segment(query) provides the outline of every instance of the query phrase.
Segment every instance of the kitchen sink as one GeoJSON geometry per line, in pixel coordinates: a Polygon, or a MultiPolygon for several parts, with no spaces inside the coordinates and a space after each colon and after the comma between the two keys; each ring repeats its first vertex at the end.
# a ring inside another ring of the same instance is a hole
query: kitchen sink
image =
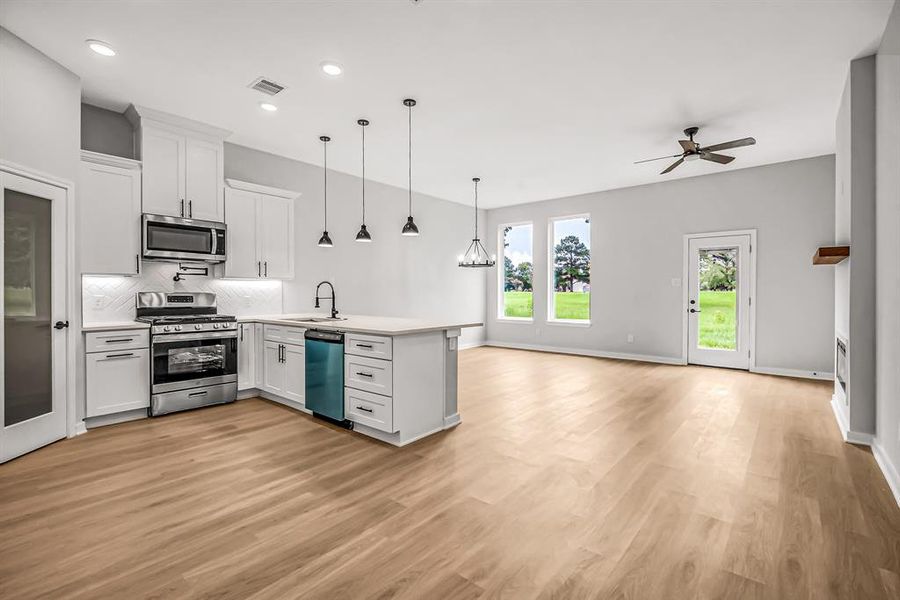
{"type": "Polygon", "coordinates": [[[343,321],[347,319],[343,317],[319,317],[317,318],[292,318],[288,320],[304,323],[311,323],[330,322],[343,321]]]}

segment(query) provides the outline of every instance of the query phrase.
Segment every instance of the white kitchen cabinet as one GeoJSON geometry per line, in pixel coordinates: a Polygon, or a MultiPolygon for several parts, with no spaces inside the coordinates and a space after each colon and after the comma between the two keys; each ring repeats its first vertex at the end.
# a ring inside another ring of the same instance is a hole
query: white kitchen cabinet
{"type": "Polygon", "coordinates": [[[254,324],[250,323],[238,323],[238,389],[243,390],[256,387],[256,337],[254,324]]]}
{"type": "Polygon", "coordinates": [[[289,279],[294,277],[294,204],[298,193],[229,179],[225,194],[225,221],[228,227],[229,246],[224,276],[238,278],[289,279]]]}
{"type": "Polygon", "coordinates": [[[79,238],[81,245],[81,272],[88,274],[140,275],[141,263],[141,239],[140,235],[141,203],[141,163],[133,160],[86,151],[82,151],[78,187],[79,205],[81,213],[79,238]]]}
{"type": "Polygon", "coordinates": [[[86,334],[86,371],[85,375],[86,409],[85,416],[89,418],[132,410],[149,408],[150,395],[150,359],[146,330],[123,330],[114,332],[90,333],[86,334]]]}
{"type": "Polygon", "coordinates": [[[305,395],[305,363],[304,328],[265,324],[262,329],[264,338],[263,347],[264,360],[263,365],[264,370],[262,388],[263,390],[294,402],[303,404],[305,395]]]}
{"type": "Polygon", "coordinates": [[[142,182],[143,212],[154,214],[224,222],[224,140],[231,132],[201,123],[166,113],[132,105],[125,113],[136,129],[136,146],[144,167],[142,182]]]}
{"type": "Polygon", "coordinates": [[[304,404],[305,392],[305,347],[291,344],[284,344],[282,354],[283,358],[282,367],[284,370],[284,387],[283,394],[287,399],[304,404]]]}
{"type": "Polygon", "coordinates": [[[282,344],[275,342],[265,341],[263,345],[264,362],[263,363],[263,390],[276,395],[282,396],[285,384],[285,373],[281,361],[281,352],[282,344]]]}

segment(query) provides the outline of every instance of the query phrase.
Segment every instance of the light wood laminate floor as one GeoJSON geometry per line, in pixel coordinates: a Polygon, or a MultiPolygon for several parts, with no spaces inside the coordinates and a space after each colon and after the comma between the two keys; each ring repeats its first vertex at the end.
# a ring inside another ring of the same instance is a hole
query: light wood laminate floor
{"type": "Polygon", "coordinates": [[[636,598],[897,599],[900,595],[900,513],[869,451],[842,442],[829,407],[830,385],[824,383],[697,367],[678,367],[480,347],[460,354],[460,427],[399,450],[326,425],[289,409],[259,399],[94,430],[0,466],[0,598],[323,598],[636,598]]]}

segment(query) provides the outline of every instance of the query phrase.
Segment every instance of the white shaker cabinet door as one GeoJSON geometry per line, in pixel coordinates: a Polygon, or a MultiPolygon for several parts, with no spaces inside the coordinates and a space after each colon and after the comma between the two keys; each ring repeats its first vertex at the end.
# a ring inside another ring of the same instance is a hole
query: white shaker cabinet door
{"type": "Polygon", "coordinates": [[[236,189],[226,188],[225,193],[225,212],[227,229],[226,240],[226,251],[225,276],[237,278],[256,278],[262,275],[261,263],[258,256],[259,252],[259,242],[257,234],[257,216],[258,194],[236,189]]]}
{"type": "Polygon", "coordinates": [[[185,192],[186,210],[185,217],[195,219],[220,222],[224,220],[224,200],[223,196],[224,178],[223,144],[194,139],[186,138],[186,177],[185,192]]]}
{"type": "Polygon", "coordinates": [[[140,273],[141,189],[141,172],[137,162],[132,169],[81,161],[78,193],[81,215],[80,233],[79,238],[81,246],[81,272],[89,274],[134,275],[140,273]]]}
{"type": "Polygon", "coordinates": [[[145,348],[131,350],[86,354],[86,417],[92,417],[148,407],[150,396],[150,381],[149,350],[145,348]]]}
{"type": "Polygon", "coordinates": [[[285,344],[283,352],[284,361],[283,365],[284,369],[285,385],[283,395],[287,398],[296,402],[304,403],[305,393],[305,361],[304,346],[285,344]]]}
{"type": "Polygon", "coordinates": [[[283,364],[281,361],[281,350],[282,344],[274,342],[264,342],[264,349],[263,376],[263,390],[280,396],[284,395],[283,391],[285,386],[285,372],[283,364]]]}
{"type": "Polygon", "coordinates": [[[256,372],[255,331],[254,323],[238,323],[238,389],[242,390],[256,387],[256,372]]]}
{"type": "Polygon", "coordinates": [[[259,202],[259,230],[263,276],[270,278],[290,279],[294,277],[294,200],[273,196],[261,195],[259,202]]]}
{"type": "Polygon", "coordinates": [[[145,126],[141,131],[141,157],[143,174],[142,181],[143,212],[177,217],[186,216],[184,203],[185,191],[185,137],[168,131],[145,126]]]}

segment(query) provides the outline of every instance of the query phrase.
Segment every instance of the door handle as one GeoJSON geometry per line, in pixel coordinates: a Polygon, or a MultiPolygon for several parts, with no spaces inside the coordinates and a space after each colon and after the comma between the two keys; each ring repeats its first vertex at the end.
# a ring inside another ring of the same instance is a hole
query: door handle
{"type": "Polygon", "coordinates": [[[702,312],[702,311],[692,308],[688,310],[690,311],[688,312],[693,313],[698,313],[702,312]]]}
{"type": "Polygon", "coordinates": [[[373,409],[361,406],[356,406],[357,409],[360,410],[370,413],[373,413],[373,409]]]}
{"type": "Polygon", "coordinates": [[[184,217],[185,215],[185,210],[184,199],[181,199],[180,202],[181,208],[180,206],[181,217],[184,217]]]}
{"type": "Polygon", "coordinates": [[[136,261],[136,266],[135,270],[136,274],[140,274],[140,255],[136,253],[135,257],[136,261]]]}
{"type": "Polygon", "coordinates": [[[67,320],[65,321],[58,321],[53,325],[54,329],[60,330],[69,327],[69,321],[67,320]]]}
{"type": "Polygon", "coordinates": [[[262,276],[261,267],[261,263],[262,262],[258,261],[258,277],[260,277],[262,276]]]}
{"type": "Polygon", "coordinates": [[[188,396],[189,397],[204,395],[208,395],[208,391],[199,391],[197,392],[189,393],[188,396]]]}
{"type": "Polygon", "coordinates": [[[373,345],[371,344],[366,344],[358,343],[355,345],[359,348],[373,349],[373,345]]]}
{"type": "Polygon", "coordinates": [[[267,261],[266,261],[262,264],[264,264],[264,277],[268,278],[267,265],[267,261]]]}
{"type": "Polygon", "coordinates": [[[243,341],[244,331],[244,323],[240,324],[240,341],[243,341]]]}
{"type": "Polygon", "coordinates": [[[135,356],[135,354],[130,352],[129,353],[109,354],[105,355],[105,359],[126,358],[135,356]]]}
{"type": "Polygon", "coordinates": [[[189,218],[192,218],[192,201],[188,201],[188,214],[189,218]]]}
{"type": "Polygon", "coordinates": [[[109,339],[105,340],[105,343],[121,343],[133,341],[134,338],[117,338],[115,339],[109,339]]]}
{"type": "Polygon", "coordinates": [[[356,375],[371,378],[373,377],[373,374],[364,372],[356,372],[356,375]]]}

